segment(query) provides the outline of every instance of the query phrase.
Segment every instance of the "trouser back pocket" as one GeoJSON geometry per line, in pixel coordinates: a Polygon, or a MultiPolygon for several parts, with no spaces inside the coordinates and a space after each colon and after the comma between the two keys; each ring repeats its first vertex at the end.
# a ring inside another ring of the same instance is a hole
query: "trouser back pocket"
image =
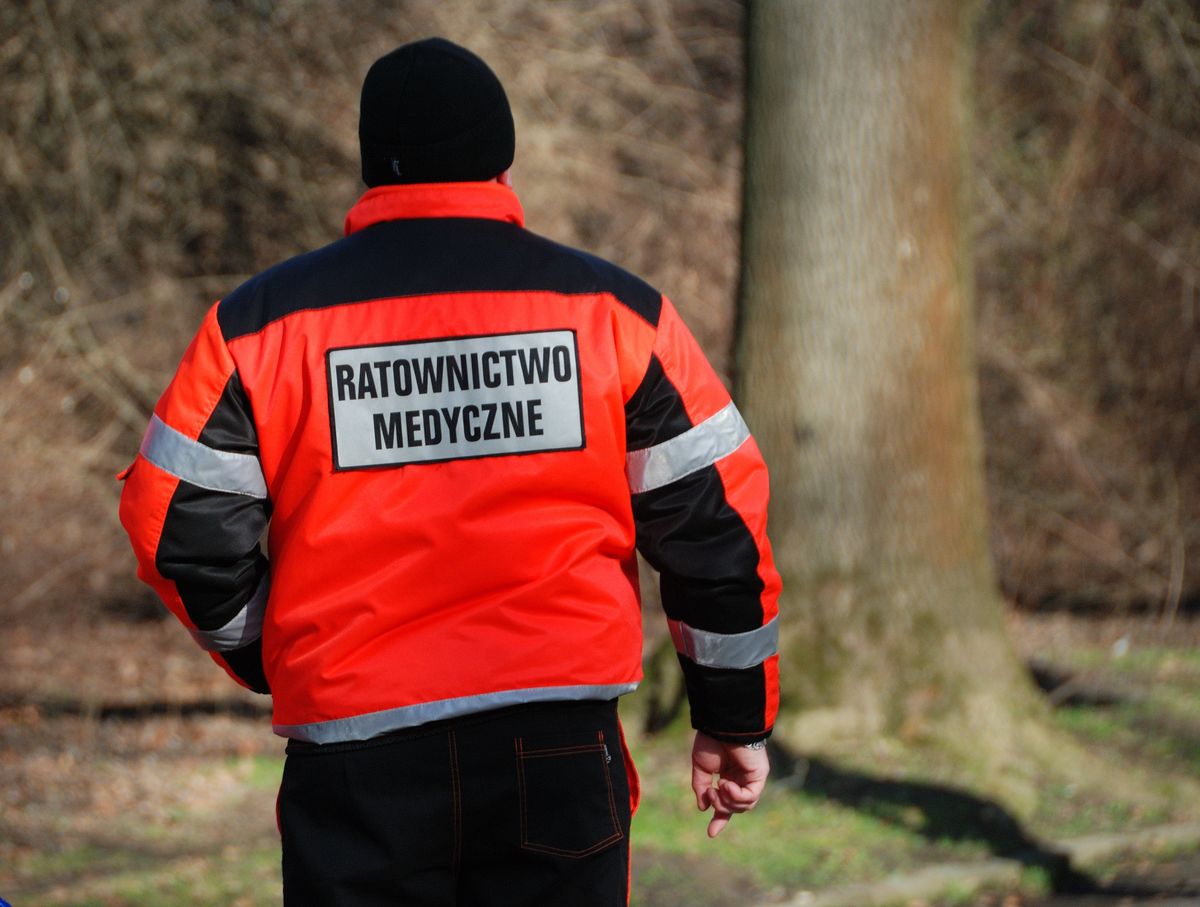
{"type": "Polygon", "coordinates": [[[621,840],[623,836],[614,798],[612,776],[613,756],[601,730],[589,739],[569,738],[544,739],[516,738],[516,749],[521,825],[521,846],[526,849],[570,857],[582,857],[599,851],[621,840]]]}

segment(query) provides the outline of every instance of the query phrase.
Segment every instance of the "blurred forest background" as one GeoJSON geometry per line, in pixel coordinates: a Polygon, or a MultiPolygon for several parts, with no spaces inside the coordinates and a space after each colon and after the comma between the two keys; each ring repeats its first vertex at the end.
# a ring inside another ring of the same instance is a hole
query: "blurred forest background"
{"type": "MultiPolygon", "coordinates": [[[[133,456],[151,409],[208,305],[258,269],[339,237],[343,215],[358,196],[357,92],[368,63],[405,40],[440,33],[478,51],[500,75],[513,104],[518,140],[514,180],[532,230],[607,256],[669,293],[725,378],[730,378],[739,248],[744,6],[736,0],[616,0],[322,3],[299,0],[132,0],[103,4],[64,0],[0,0],[0,514],[1,764],[20,782],[6,787],[0,862],[28,859],[84,811],[92,818],[71,826],[96,848],[106,822],[123,809],[183,809],[172,797],[213,797],[187,790],[154,800],[180,771],[144,754],[187,738],[190,755],[264,753],[262,718],[238,724],[249,705],[213,706],[232,695],[224,679],[133,577],[134,562],[116,518],[117,473],[133,456]],[[221,713],[219,730],[145,724],[137,744],[44,723],[53,714],[80,721],[187,701],[221,713]],[[137,762],[140,776],[103,791],[61,783],[89,761],[78,735],[137,762]],[[31,752],[14,743],[18,727],[41,737],[31,752]]],[[[1200,16],[1193,0],[997,0],[982,5],[977,25],[971,138],[976,339],[986,451],[991,550],[1018,641],[1032,626],[1059,633],[1067,614],[1119,630],[1072,629],[1086,638],[1193,639],[1200,598],[1200,16]]],[[[256,762],[229,775],[255,777],[256,762]]]]}
{"type": "MultiPolygon", "coordinates": [[[[201,2],[86,4],[9,1],[0,6],[5,103],[0,110],[0,318],[0,452],[6,520],[0,536],[0,598],[13,618],[28,619],[54,601],[56,622],[142,602],[116,522],[112,475],[132,457],[150,409],[206,306],[256,270],[339,236],[342,215],[357,196],[357,88],[369,61],[409,36],[444,32],[481,51],[506,82],[520,131],[515,177],[532,229],[612,258],[664,288],[678,303],[718,367],[728,366],[737,272],[742,88],[741,6],[728,0],[562,3],[388,3],[356,5],[353,16],[319,3],[201,2]]],[[[1200,24],[1189,0],[1043,2],[1005,0],[985,5],[979,26],[975,79],[974,192],[978,341],[994,556],[1005,595],[1020,606],[1171,612],[1195,604],[1200,593],[1200,330],[1200,24]]]]}

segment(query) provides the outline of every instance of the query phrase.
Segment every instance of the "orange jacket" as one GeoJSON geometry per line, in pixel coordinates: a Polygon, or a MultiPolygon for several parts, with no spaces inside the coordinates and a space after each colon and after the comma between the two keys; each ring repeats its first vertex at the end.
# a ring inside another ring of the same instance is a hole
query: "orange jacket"
{"type": "Polygon", "coordinates": [[[750,741],[769,734],[777,706],[776,601],[780,586],[766,537],[767,474],[759,452],[732,403],[668,299],[616,266],[526,232],[516,195],[496,182],[378,187],[367,192],[346,216],[346,238],[257,275],[211,309],[156,410],[124,487],[120,511],[146,580],[199,641],[240,683],[274,695],[274,730],[283,736],[318,742],[356,740],[441,718],[530,701],[613,697],[634,689],[640,679],[642,644],[635,544],[661,573],[662,597],[685,676],[695,725],[721,739],[750,741]],[[258,542],[268,525],[269,563],[258,542]]]}

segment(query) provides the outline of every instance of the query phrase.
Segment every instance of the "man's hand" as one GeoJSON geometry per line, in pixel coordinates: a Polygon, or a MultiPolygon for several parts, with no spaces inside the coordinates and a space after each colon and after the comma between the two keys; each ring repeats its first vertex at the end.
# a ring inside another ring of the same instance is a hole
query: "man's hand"
{"type": "Polygon", "coordinates": [[[718,741],[697,731],[692,752],[692,786],[696,795],[698,809],[705,811],[712,806],[714,814],[706,830],[710,838],[719,834],[734,813],[746,812],[754,807],[760,798],[770,768],[766,749],[752,749],[746,746],[718,741]],[[719,776],[719,781],[715,787],[712,781],[719,776]]]}

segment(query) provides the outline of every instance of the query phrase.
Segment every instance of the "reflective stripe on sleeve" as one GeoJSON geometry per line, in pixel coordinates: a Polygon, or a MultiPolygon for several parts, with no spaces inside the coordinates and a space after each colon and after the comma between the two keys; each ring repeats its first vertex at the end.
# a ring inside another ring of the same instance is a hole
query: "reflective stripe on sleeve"
{"type": "Polygon", "coordinates": [[[262,634],[262,625],[269,593],[269,575],[264,575],[251,598],[233,619],[218,629],[207,631],[195,629],[190,630],[193,637],[204,650],[220,652],[229,651],[248,645],[258,639],[262,634]]]}
{"type": "Polygon", "coordinates": [[[279,736],[319,744],[365,740],[388,732],[449,718],[520,704],[555,701],[602,700],[612,699],[636,689],[637,682],[620,684],[546,687],[501,691],[416,704],[343,718],[298,725],[274,725],[273,730],[279,736]]]}
{"type": "Polygon", "coordinates": [[[267,490],[259,459],[253,455],[219,451],[190,438],[174,429],[157,416],[153,415],[141,444],[140,452],[145,459],[172,475],[193,485],[213,491],[246,495],[256,498],[267,498],[267,490]]]}
{"type": "Polygon", "coordinates": [[[725,634],[696,629],[680,621],[668,620],[668,625],[676,650],[697,664],[715,668],[739,669],[752,667],[761,663],[776,653],[778,649],[778,627],[777,618],[773,618],[763,626],[743,633],[725,634]]]}
{"type": "Polygon", "coordinates": [[[750,436],[749,430],[732,401],[708,419],[676,436],[651,447],[628,452],[626,459],[626,472],[631,493],[640,493],[665,486],[713,464],[738,449],[750,436]]]}

